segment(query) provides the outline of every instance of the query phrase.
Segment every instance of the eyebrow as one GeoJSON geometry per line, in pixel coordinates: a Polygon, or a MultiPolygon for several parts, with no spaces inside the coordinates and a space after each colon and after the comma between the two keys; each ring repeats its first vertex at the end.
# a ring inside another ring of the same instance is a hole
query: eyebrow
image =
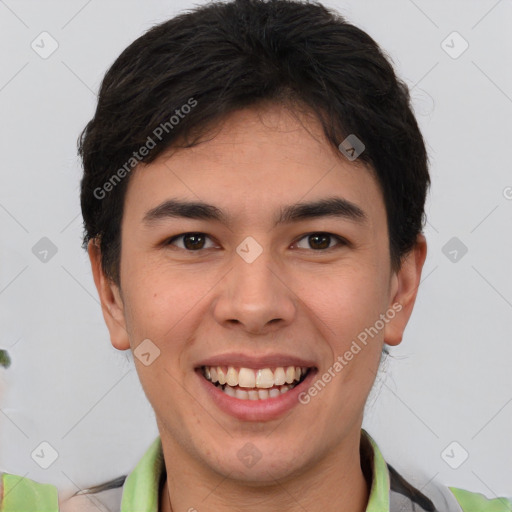
{"type": "MultiPolygon", "coordinates": [[[[361,224],[365,224],[368,220],[367,214],[357,205],[341,197],[331,197],[310,202],[302,202],[282,207],[280,212],[274,223],[274,227],[283,224],[321,217],[334,217],[341,218],[361,224]]],[[[174,199],[169,199],[147,212],[142,221],[148,225],[169,218],[183,218],[213,221],[217,221],[229,226],[230,222],[229,216],[222,210],[213,205],[202,202],[193,202],[174,199]]]]}

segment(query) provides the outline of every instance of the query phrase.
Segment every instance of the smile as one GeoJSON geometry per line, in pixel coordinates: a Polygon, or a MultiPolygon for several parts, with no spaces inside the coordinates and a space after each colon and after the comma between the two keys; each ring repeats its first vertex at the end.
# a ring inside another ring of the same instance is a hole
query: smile
{"type": "Polygon", "coordinates": [[[203,377],[229,396],[241,400],[265,400],[278,397],[286,393],[302,382],[308,375],[310,368],[306,367],[292,366],[254,369],[245,367],[225,366],[203,366],[201,369],[203,377]]]}

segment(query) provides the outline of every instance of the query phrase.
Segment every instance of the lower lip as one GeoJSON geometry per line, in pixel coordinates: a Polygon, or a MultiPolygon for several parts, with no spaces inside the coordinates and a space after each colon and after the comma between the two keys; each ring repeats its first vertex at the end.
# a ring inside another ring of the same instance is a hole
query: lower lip
{"type": "Polygon", "coordinates": [[[209,381],[203,376],[202,372],[199,368],[196,373],[206,391],[210,396],[215,404],[223,411],[228,414],[241,420],[250,421],[267,421],[279,418],[300,403],[298,398],[301,392],[305,391],[309,387],[314,376],[317,372],[313,369],[311,369],[305,379],[293,388],[277,397],[260,400],[239,399],[228,395],[209,381]]]}

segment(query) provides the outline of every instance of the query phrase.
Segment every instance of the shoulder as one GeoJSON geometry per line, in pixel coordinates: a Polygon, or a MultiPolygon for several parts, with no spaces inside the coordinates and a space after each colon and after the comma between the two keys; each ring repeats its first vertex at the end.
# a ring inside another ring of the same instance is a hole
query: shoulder
{"type": "Polygon", "coordinates": [[[488,498],[481,493],[473,492],[464,489],[453,487],[449,487],[450,492],[454,495],[464,512],[512,512],[512,497],[499,497],[492,499],[488,498]]]}
{"type": "Polygon", "coordinates": [[[60,496],[56,487],[52,485],[39,483],[25,477],[0,472],[0,512],[37,511],[46,512],[120,512],[125,492],[127,501],[132,505],[136,499],[138,503],[158,503],[159,494],[158,490],[166,475],[160,438],[159,435],[152,443],[130,474],[121,476],[105,483],[82,490],[69,497],[60,496]]]}
{"type": "Polygon", "coordinates": [[[56,486],[49,484],[43,484],[22,476],[0,472],[0,511],[5,512],[18,512],[22,510],[36,510],[40,512],[119,512],[122,494],[122,487],[126,477],[122,476],[105,484],[77,493],[65,499],[60,496],[56,486]]]}
{"type": "Polygon", "coordinates": [[[21,510],[37,510],[43,512],[59,512],[58,503],[58,491],[56,487],[50,484],[43,484],[22,476],[6,473],[0,473],[0,510],[3,512],[17,512],[21,510]]]}
{"type": "Polygon", "coordinates": [[[409,510],[431,512],[512,512],[512,499],[504,497],[488,498],[482,494],[451,486],[447,486],[435,481],[431,480],[419,490],[412,485],[395,470],[392,466],[388,464],[390,475],[390,511],[399,510],[409,510]]]}
{"type": "MultiPolygon", "coordinates": [[[[512,512],[512,497],[501,497],[489,498],[480,493],[445,485],[426,475],[422,470],[414,469],[414,478],[410,478],[411,474],[410,470],[405,472],[405,476],[386,461],[376,442],[366,430],[362,429],[360,449],[362,469],[365,475],[371,475],[367,479],[372,484],[370,498],[382,508],[389,505],[389,511],[412,512],[512,512]],[[427,482],[418,489],[409,482],[418,481],[427,482]]],[[[367,510],[375,510],[379,507],[375,507],[367,510]]]]}

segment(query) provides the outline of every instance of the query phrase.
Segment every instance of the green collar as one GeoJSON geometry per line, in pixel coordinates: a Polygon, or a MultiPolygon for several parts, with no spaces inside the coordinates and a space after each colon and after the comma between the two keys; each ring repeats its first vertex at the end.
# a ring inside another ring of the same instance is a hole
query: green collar
{"type": "Polygon", "coordinates": [[[135,510],[142,512],[158,512],[159,488],[160,480],[161,476],[165,469],[161,438],[157,437],[133,470],[126,479],[123,488],[121,507],[121,512],[131,512],[135,510]]]}
{"type": "Polygon", "coordinates": [[[388,468],[383,456],[378,446],[372,437],[363,429],[361,429],[361,435],[366,437],[373,449],[372,482],[368,504],[365,512],[389,512],[389,504],[390,480],[388,468]]]}
{"type": "MultiPolygon", "coordinates": [[[[161,442],[161,438],[157,437],[133,470],[128,476],[123,487],[121,512],[131,512],[135,509],[139,512],[158,512],[158,507],[160,480],[165,467],[161,442]]],[[[389,497],[390,483],[389,474],[386,463],[375,441],[365,430],[361,428],[361,435],[366,437],[370,443],[373,451],[372,483],[366,512],[389,512],[389,497]]]]}

